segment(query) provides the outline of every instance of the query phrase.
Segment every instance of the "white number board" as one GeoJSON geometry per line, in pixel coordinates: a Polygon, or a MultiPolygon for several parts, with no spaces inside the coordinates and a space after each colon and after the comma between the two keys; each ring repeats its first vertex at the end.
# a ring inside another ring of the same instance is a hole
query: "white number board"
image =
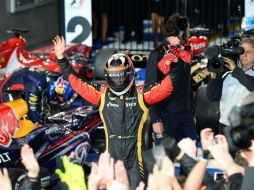
{"type": "Polygon", "coordinates": [[[65,33],[66,43],[80,43],[86,45],[90,47],[92,46],[92,21],[91,14],[92,16],[91,0],[65,0],[64,6],[65,10],[65,33]]]}

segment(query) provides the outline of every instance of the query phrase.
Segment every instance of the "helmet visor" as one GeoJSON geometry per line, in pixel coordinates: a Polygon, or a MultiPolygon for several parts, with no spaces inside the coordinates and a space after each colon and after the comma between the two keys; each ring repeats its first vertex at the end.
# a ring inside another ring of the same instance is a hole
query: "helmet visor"
{"type": "Polygon", "coordinates": [[[128,86],[129,82],[129,77],[128,73],[124,71],[119,71],[121,72],[117,71],[119,72],[112,72],[108,73],[108,78],[107,76],[108,81],[107,81],[110,87],[111,88],[115,91],[117,92],[121,92],[122,91],[128,86]]]}

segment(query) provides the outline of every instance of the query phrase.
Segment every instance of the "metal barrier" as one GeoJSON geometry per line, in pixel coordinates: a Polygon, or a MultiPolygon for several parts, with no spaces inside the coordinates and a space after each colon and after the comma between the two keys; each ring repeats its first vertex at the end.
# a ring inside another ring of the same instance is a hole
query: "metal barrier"
{"type": "MultiPolygon", "coordinates": [[[[209,36],[210,40],[219,39],[228,35],[229,31],[236,29],[236,26],[240,26],[241,19],[244,12],[244,0],[197,0],[154,0],[107,0],[107,8],[98,12],[95,11],[100,7],[99,0],[93,0],[93,12],[93,23],[97,23],[97,37],[101,31],[105,33],[105,28],[106,26],[107,39],[102,42],[104,48],[112,48],[121,51],[151,51],[154,47],[154,37],[152,27],[151,12],[157,12],[166,19],[173,13],[177,12],[188,17],[192,28],[196,26],[210,28],[211,32],[209,36]],[[105,14],[107,19],[105,26],[105,14]],[[96,17],[99,21],[95,22],[96,17]]],[[[160,42],[164,39],[163,35],[158,31],[158,38],[160,42]]],[[[214,42],[217,43],[221,43],[221,40],[214,42]]],[[[94,45],[96,45],[96,41],[94,41],[94,45]]],[[[94,35],[95,30],[93,32],[94,35]]]]}

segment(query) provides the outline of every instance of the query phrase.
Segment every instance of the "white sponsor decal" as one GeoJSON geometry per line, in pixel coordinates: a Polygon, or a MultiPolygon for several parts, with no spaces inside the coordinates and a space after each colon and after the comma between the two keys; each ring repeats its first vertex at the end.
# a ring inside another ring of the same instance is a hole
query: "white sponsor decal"
{"type": "Polygon", "coordinates": [[[195,44],[191,44],[191,48],[192,50],[196,50],[201,49],[206,47],[206,42],[201,42],[203,43],[195,44]]]}
{"type": "Polygon", "coordinates": [[[0,163],[5,163],[11,161],[11,159],[9,155],[9,152],[4,152],[6,153],[1,153],[0,156],[0,163]]]}
{"type": "Polygon", "coordinates": [[[117,107],[118,109],[119,105],[117,104],[116,104],[109,102],[108,104],[107,102],[107,107],[117,107]]]}
{"type": "Polygon", "coordinates": [[[133,107],[137,105],[136,102],[126,102],[126,107],[133,107]]]}

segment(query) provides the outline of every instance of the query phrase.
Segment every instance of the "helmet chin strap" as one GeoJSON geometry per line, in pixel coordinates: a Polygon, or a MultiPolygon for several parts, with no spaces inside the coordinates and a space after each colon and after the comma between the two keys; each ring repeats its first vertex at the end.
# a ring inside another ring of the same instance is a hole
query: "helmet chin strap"
{"type": "Polygon", "coordinates": [[[109,87],[110,91],[114,94],[118,96],[120,96],[128,92],[128,91],[133,84],[135,80],[135,77],[133,77],[133,78],[129,84],[123,91],[119,92],[114,91],[111,87],[110,89],[110,85],[109,87]]]}

